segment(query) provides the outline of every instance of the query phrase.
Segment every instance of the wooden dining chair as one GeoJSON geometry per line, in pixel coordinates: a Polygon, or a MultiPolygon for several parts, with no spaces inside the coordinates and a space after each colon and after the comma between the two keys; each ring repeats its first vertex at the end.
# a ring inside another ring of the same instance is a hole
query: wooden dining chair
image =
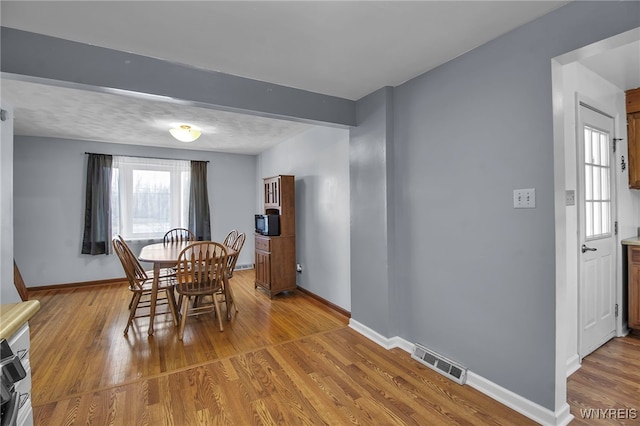
{"type": "MultiPolygon", "coordinates": [[[[226,270],[227,278],[226,282],[223,282],[223,287],[219,293],[222,296],[221,301],[225,301],[224,296],[227,292],[230,299],[227,305],[229,307],[233,305],[237,314],[238,308],[235,302],[232,287],[229,282],[233,275],[234,270],[240,253],[244,244],[246,237],[246,233],[239,233],[232,246],[232,254],[228,255],[227,266],[226,270]],[[225,292],[225,285],[229,285],[225,292]]],[[[227,318],[231,320],[231,315],[229,311],[227,311],[227,318]]]]}
{"type": "Polygon", "coordinates": [[[246,233],[239,233],[232,246],[231,247],[235,253],[233,256],[229,256],[227,273],[228,271],[228,278],[232,278],[238,258],[246,239],[246,233]]]}
{"type": "Polygon", "coordinates": [[[165,233],[163,240],[165,243],[184,242],[196,241],[196,237],[194,233],[190,230],[185,228],[174,228],[165,233]]]}
{"type": "Polygon", "coordinates": [[[181,319],[179,331],[179,340],[183,340],[185,326],[187,317],[197,315],[204,311],[215,311],[218,318],[219,328],[223,331],[222,317],[217,295],[223,287],[226,272],[227,258],[227,250],[224,245],[216,242],[206,241],[193,243],[184,248],[179,255],[176,270],[176,290],[181,300],[181,319]],[[212,304],[203,303],[204,296],[211,296],[212,304]],[[200,299],[199,303],[190,306],[190,298],[200,299]]]}
{"type": "Polygon", "coordinates": [[[234,242],[236,239],[238,235],[238,231],[236,229],[232,229],[227,235],[223,241],[223,245],[227,247],[232,247],[234,242]]]}
{"type": "MultiPolygon", "coordinates": [[[[142,267],[137,258],[121,236],[117,235],[112,241],[114,249],[122,265],[129,284],[129,290],[133,293],[133,297],[129,307],[130,311],[128,321],[124,331],[124,335],[128,335],[128,330],[135,318],[150,317],[150,313],[145,310],[149,307],[148,297],[151,296],[154,275],[152,271],[145,271],[142,267]]],[[[171,270],[162,270],[158,280],[158,296],[164,296],[158,298],[158,305],[168,305],[168,311],[156,311],[156,315],[166,314],[170,313],[173,318],[174,325],[178,326],[178,318],[174,290],[174,285],[175,273],[171,270]]]]}

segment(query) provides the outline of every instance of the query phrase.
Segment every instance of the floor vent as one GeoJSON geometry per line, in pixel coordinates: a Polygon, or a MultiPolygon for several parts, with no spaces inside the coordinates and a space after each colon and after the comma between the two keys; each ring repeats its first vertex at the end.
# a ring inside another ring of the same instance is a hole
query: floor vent
{"type": "Polygon", "coordinates": [[[252,264],[237,264],[234,269],[234,270],[238,270],[253,269],[254,267],[254,265],[252,264]]]}
{"type": "Polygon", "coordinates": [[[415,344],[414,350],[411,356],[418,361],[426,366],[460,384],[466,383],[467,369],[456,363],[434,352],[419,344],[415,344]]]}

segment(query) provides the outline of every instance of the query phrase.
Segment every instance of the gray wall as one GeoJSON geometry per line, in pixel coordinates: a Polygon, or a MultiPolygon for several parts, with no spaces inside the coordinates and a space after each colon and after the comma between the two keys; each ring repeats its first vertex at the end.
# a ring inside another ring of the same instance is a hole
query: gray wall
{"type": "MultiPolygon", "coordinates": [[[[351,160],[351,186],[367,193],[385,192],[382,174],[389,169],[387,202],[381,196],[371,208],[378,216],[390,211],[395,224],[389,227],[391,249],[389,291],[385,291],[384,278],[375,278],[382,285],[374,291],[364,285],[372,275],[353,261],[353,319],[390,336],[397,334],[409,341],[421,343],[465,365],[475,373],[553,411],[555,403],[555,261],[551,58],[639,25],[639,2],[575,2],[395,88],[394,94],[393,143],[392,167],[381,165],[379,156],[371,156],[372,163],[358,166],[372,171],[374,179],[360,179],[351,160]],[[536,209],[513,210],[512,191],[518,188],[536,188],[536,209]],[[379,309],[380,316],[375,318],[358,308],[363,299],[369,307],[379,309]],[[394,293],[400,301],[395,309],[394,293]]],[[[381,113],[358,114],[358,127],[372,129],[372,149],[384,149],[381,113]]],[[[384,268],[374,263],[388,256],[376,243],[359,256],[371,255],[372,265],[384,275],[384,268]]],[[[371,224],[358,222],[352,198],[352,241],[362,236],[371,224]]],[[[369,96],[358,103],[358,108],[372,108],[369,96]]],[[[353,253],[368,249],[366,243],[352,247],[353,253]]],[[[376,216],[375,222],[383,228],[385,218],[376,216]]],[[[377,108],[385,108],[384,100],[378,99],[377,108]]],[[[364,141],[352,138],[352,144],[362,145],[364,141]]]]}
{"type": "MultiPolygon", "coordinates": [[[[349,235],[349,164],[348,160],[349,142],[349,130],[318,126],[286,141],[263,153],[258,157],[257,172],[257,185],[261,185],[261,178],[283,174],[295,175],[296,209],[296,246],[297,262],[302,265],[304,271],[296,276],[298,285],[346,310],[351,311],[349,235]]],[[[256,210],[260,212],[263,202],[263,194],[259,190],[256,210]]]]}
{"type": "Polygon", "coordinates": [[[349,155],[351,198],[350,202],[352,231],[351,236],[351,279],[353,304],[352,318],[385,336],[390,337],[398,332],[393,319],[395,298],[394,293],[398,286],[395,279],[390,280],[391,268],[390,260],[394,255],[390,241],[394,235],[391,211],[393,206],[391,193],[393,178],[392,169],[393,125],[392,121],[393,103],[393,89],[389,87],[379,90],[360,100],[357,105],[356,114],[358,125],[351,130],[349,155]]]}
{"type": "MultiPolygon", "coordinates": [[[[256,193],[255,156],[226,154],[189,150],[178,150],[106,143],[27,137],[16,137],[14,155],[14,255],[27,286],[32,287],[125,277],[116,255],[105,255],[93,256],[80,254],[83,226],[86,159],[85,151],[118,155],[135,155],[168,158],[208,160],[208,178],[209,198],[212,220],[212,239],[221,241],[232,227],[251,234],[253,230],[253,217],[256,193]]],[[[253,264],[253,242],[248,239],[238,261],[238,265],[253,264]]],[[[142,244],[133,244],[134,251],[139,250],[142,244]]]]}

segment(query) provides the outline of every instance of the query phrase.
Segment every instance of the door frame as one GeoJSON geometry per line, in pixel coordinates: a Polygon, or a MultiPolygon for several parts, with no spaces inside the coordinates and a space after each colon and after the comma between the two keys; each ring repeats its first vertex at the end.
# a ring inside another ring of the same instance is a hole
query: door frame
{"type": "MultiPolygon", "coordinates": [[[[612,234],[611,251],[613,259],[614,301],[619,304],[621,289],[619,285],[620,280],[618,267],[618,252],[617,247],[620,242],[620,235],[613,229],[618,220],[618,185],[616,172],[618,165],[617,161],[619,152],[615,149],[617,122],[616,114],[609,111],[610,108],[576,91],[575,98],[575,121],[576,181],[577,231],[578,236],[575,247],[577,264],[577,311],[578,315],[577,340],[577,350],[580,364],[586,354],[582,354],[583,334],[582,322],[584,313],[581,301],[583,288],[581,248],[583,234],[582,229],[585,220],[580,214],[579,202],[584,201],[580,195],[582,191],[580,175],[583,164],[582,154],[585,147],[580,147],[582,115],[581,108],[585,107],[612,120],[611,144],[614,148],[610,152],[610,165],[611,169],[610,176],[610,186],[612,234]]],[[[614,322],[613,338],[617,334],[618,326],[618,316],[615,317],[614,322]]]]}

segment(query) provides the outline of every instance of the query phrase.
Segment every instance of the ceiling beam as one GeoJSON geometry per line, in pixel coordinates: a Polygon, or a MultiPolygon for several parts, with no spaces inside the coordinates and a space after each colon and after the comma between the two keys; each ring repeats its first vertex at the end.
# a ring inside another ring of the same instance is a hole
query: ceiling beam
{"type": "Polygon", "coordinates": [[[203,69],[164,60],[62,39],[1,26],[0,41],[1,45],[0,68],[4,78],[13,78],[87,90],[143,96],[151,96],[158,99],[202,107],[305,122],[343,127],[355,126],[355,101],[203,69]]]}

